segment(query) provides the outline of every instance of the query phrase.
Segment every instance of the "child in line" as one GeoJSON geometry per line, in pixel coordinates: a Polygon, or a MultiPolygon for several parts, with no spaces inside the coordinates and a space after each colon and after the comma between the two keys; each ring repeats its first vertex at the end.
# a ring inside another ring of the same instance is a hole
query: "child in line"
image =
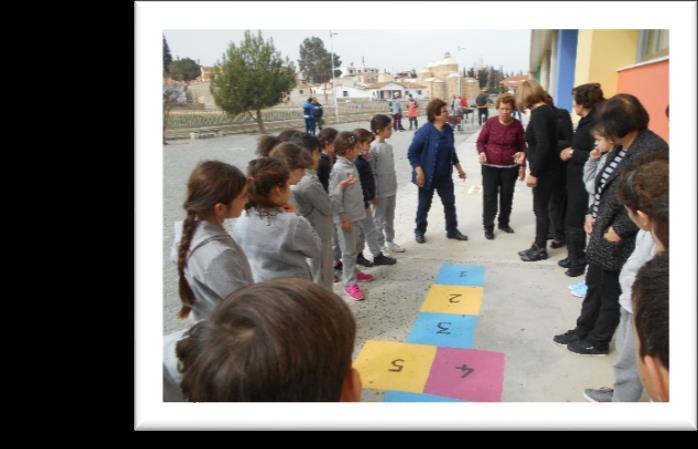
{"type": "Polygon", "coordinates": [[[369,267],[376,265],[393,265],[397,262],[394,258],[383,255],[381,250],[383,243],[382,235],[376,228],[370,208],[370,204],[378,204],[378,199],[375,194],[376,189],[374,176],[368,161],[369,157],[368,152],[371,143],[374,139],[373,134],[365,129],[357,128],[353,132],[359,143],[360,153],[354,162],[359,174],[364,200],[364,207],[366,211],[366,217],[360,222],[359,237],[357,248],[357,263],[364,266],[369,267]],[[369,248],[373,256],[373,262],[368,261],[363,255],[363,250],[367,241],[369,248]]]}
{"type": "Polygon", "coordinates": [[[239,217],[247,201],[247,184],[245,175],[236,167],[219,161],[206,161],[201,163],[193,170],[187,185],[187,195],[184,205],[187,215],[180,228],[176,225],[175,238],[172,255],[175,256],[179,274],[179,293],[182,303],[178,316],[182,320],[190,316],[193,321],[204,319],[220,301],[236,290],[254,282],[248,258],[236,241],[226,231],[223,224],[226,219],[239,217]]]}
{"type": "Polygon", "coordinates": [[[312,160],[309,154],[297,145],[289,141],[280,143],[273,148],[269,154],[269,157],[280,160],[282,162],[289,168],[289,185],[296,185],[305,174],[306,170],[312,165],[312,160]]]}
{"type": "Polygon", "coordinates": [[[588,400],[596,402],[638,402],[642,393],[642,384],[636,367],[635,344],[632,328],[632,307],[631,292],[638,270],[655,255],[656,247],[651,231],[654,223],[653,212],[655,202],[668,191],[669,184],[668,171],[668,152],[652,154],[633,160],[631,165],[622,173],[618,194],[630,218],[640,229],[636,237],[634,251],[623,266],[619,276],[619,282],[621,287],[620,304],[620,320],[616,333],[616,349],[618,355],[614,368],[614,388],[584,389],[584,395],[588,400]]]}
{"type": "Polygon", "coordinates": [[[317,168],[317,176],[326,191],[328,191],[329,179],[331,169],[334,163],[334,141],[338,133],[336,129],[330,127],[326,127],[318,133],[318,138],[321,144],[321,156],[317,168]]]}
{"type": "Polygon", "coordinates": [[[333,281],[334,277],[332,251],[332,240],[334,233],[334,229],[331,206],[328,194],[320,182],[315,171],[321,155],[320,142],[316,137],[303,132],[302,136],[292,138],[290,142],[295,142],[310,154],[312,159],[312,166],[306,170],[306,174],[292,189],[293,197],[298,207],[299,213],[309,221],[320,238],[321,244],[321,255],[319,259],[311,260],[311,270],[314,281],[331,292],[333,291],[333,281]]]}
{"type": "Polygon", "coordinates": [[[385,141],[392,135],[391,120],[387,115],[379,114],[372,118],[370,123],[371,131],[376,135],[376,141],[372,143],[369,153],[369,163],[375,177],[377,203],[374,203],[374,219],[380,235],[379,240],[386,253],[401,253],[406,251],[394,242],[394,223],[396,206],[397,178],[392,146],[385,141]]]}
{"type": "Polygon", "coordinates": [[[634,324],[633,328],[637,341],[636,360],[640,378],[651,399],[656,402],[668,402],[670,396],[669,385],[669,253],[663,253],[656,256],[639,270],[632,291],[634,324]]]}
{"type": "Polygon", "coordinates": [[[290,176],[288,167],[282,162],[273,158],[259,158],[249,162],[247,173],[249,182],[248,187],[249,202],[246,206],[246,212],[240,216],[235,225],[233,234],[249,258],[255,281],[260,282],[283,277],[298,277],[311,280],[312,276],[305,258],[319,260],[321,253],[320,239],[309,222],[303,217],[296,214],[296,209],[288,203],[291,194],[289,180],[290,176]]]}
{"type": "MultiPolygon", "coordinates": [[[[605,164],[608,153],[613,149],[613,144],[605,135],[603,129],[603,124],[597,124],[591,131],[592,135],[596,142],[596,145],[590,153],[589,157],[585,163],[583,170],[583,180],[586,189],[589,195],[589,201],[588,206],[591,207],[594,201],[594,195],[596,192],[596,178],[605,164]]],[[[586,281],[582,281],[569,286],[572,294],[577,297],[584,298],[587,292],[586,281]]]]}
{"type": "Polygon", "coordinates": [[[306,280],[298,279],[279,279],[244,288],[224,300],[209,319],[196,324],[177,345],[177,355],[181,363],[181,388],[185,398],[193,402],[355,402],[360,401],[361,381],[358,371],[352,367],[352,352],[355,344],[356,324],[353,315],[345,303],[336,295],[306,280]]]}
{"type": "Polygon", "coordinates": [[[342,267],[344,286],[344,291],[355,300],[364,300],[364,294],[357,284],[357,281],[370,281],[374,279],[372,275],[356,270],[357,234],[359,224],[366,216],[361,188],[355,183],[345,188],[340,187],[340,182],[350,176],[356,179],[360,176],[353,162],[359,154],[360,148],[358,140],[353,133],[344,131],[339,133],[335,141],[335,151],[337,158],[331,172],[329,185],[331,202],[335,225],[337,229],[338,239],[342,255],[342,267]]]}

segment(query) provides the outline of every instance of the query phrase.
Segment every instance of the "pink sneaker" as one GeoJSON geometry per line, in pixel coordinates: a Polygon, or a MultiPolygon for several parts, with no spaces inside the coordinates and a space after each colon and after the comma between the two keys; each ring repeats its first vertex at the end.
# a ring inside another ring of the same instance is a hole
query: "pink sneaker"
{"type": "Polygon", "coordinates": [[[365,299],[363,293],[360,288],[357,284],[351,284],[347,287],[345,287],[345,292],[355,300],[358,301],[365,299]]]}
{"type": "Polygon", "coordinates": [[[375,278],[373,275],[363,272],[358,271],[356,277],[357,281],[362,282],[369,282],[374,280],[375,278]]]}

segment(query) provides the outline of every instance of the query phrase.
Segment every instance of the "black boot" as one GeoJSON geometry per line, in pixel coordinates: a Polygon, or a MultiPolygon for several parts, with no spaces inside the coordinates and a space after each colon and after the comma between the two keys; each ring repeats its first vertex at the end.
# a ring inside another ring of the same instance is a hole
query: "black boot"
{"type": "Polygon", "coordinates": [[[583,275],[585,272],[585,267],[586,266],[583,265],[579,266],[570,266],[568,270],[565,271],[565,274],[570,277],[577,277],[583,275]]]}
{"type": "Polygon", "coordinates": [[[492,228],[485,228],[484,234],[486,239],[491,240],[493,240],[495,237],[494,233],[492,228]]]}
{"type": "Polygon", "coordinates": [[[499,229],[507,233],[514,233],[514,231],[508,224],[506,225],[499,225],[498,228],[499,229]]]}
{"type": "Polygon", "coordinates": [[[373,265],[375,266],[382,265],[392,265],[396,264],[397,260],[394,258],[387,256],[386,256],[381,253],[378,254],[378,255],[374,257],[373,261],[373,265]]]}
{"type": "Polygon", "coordinates": [[[549,258],[545,247],[538,247],[535,243],[531,248],[525,251],[521,256],[521,261],[528,261],[533,262],[549,258]]]}
{"type": "Polygon", "coordinates": [[[570,259],[569,257],[563,259],[558,262],[558,265],[563,268],[570,268],[571,264],[570,259]]]}

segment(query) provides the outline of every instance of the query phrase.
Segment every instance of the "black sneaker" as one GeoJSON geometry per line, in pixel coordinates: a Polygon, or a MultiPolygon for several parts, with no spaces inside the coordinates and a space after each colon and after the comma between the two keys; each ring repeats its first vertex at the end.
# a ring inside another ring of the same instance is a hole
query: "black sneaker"
{"type": "Polygon", "coordinates": [[[577,266],[573,267],[569,267],[569,269],[565,271],[565,275],[566,275],[570,277],[577,277],[583,275],[585,272],[585,267],[583,266],[577,266]]]}
{"type": "Polygon", "coordinates": [[[569,257],[567,257],[563,259],[559,261],[558,260],[558,265],[563,268],[570,268],[571,264],[569,257]]]}
{"type": "Polygon", "coordinates": [[[463,241],[467,241],[468,237],[467,236],[462,234],[457,230],[447,233],[447,238],[449,239],[453,239],[463,241]]]}
{"type": "Polygon", "coordinates": [[[528,261],[533,262],[543,260],[548,258],[547,252],[545,248],[540,248],[535,245],[533,245],[530,249],[525,251],[521,256],[521,261],[528,261]]]}
{"type": "Polygon", "coordinates": [[[360,253],[358,254],[356,263],[365,267],[373,267],[374,265],[373,263],[365,258],[362,253],[360,253]]]}
{"type": "Polygon", "coordinates": [[[575,330],[569,330],[562,334],[554,336],[553,341],[557,343],[565,346],[574,341],[577,341],[579,337],[578,336],[575,330]]]}
{"type": "Polygon", "coordinates": [[[508,225],[504,225],[506,226],[499,225],[498,228],[506,233],[512,233],[516,232],[508,225]]]}
{"type": "Polygon", "coordinates": [[[597,347],[585,340],[578,340],[570,342],[567,346],[567,349],[571,352],[581,355],[598,356],[605,356],[609,354],[609,349],[597,347]]]}
{"type": "Polygon", "coordinates": [[[554,239],[553,240],[550,245],[551,248],[554,249],[560,248],[566,245],[566,243],[564,240],[554,239]]]}
{"type": "Polygon", "coordinates": [[[425,236],[422,234],[416,234],[415,237],[416,242],[422,244],[426,242],[425,236]]]}
{"type": "Polygon", "coordinates": [[[492,230],[488,230],[486,229],[484,233],[486,239],[491,240],[493,240],[495,237],[494,233],[492,230]]]}
{"type": "Polygon", "coordinates": [[[396,264],[397,260],[394,258],[385,255],[381,253],[379,253],[379,255],[374,257],[373,261],[373,265],[375,266],[384,265],[392,265],[396,264]]]}

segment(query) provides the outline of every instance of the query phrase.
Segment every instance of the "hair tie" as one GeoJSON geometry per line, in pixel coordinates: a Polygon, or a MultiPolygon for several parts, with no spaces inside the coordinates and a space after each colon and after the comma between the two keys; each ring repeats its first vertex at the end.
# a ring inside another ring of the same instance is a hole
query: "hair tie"
{"type": "Polygon", "coordinates": [[[255,178],[252,176],[248,176],[248,180],[251,181],[255,181],[255,178]]]}

